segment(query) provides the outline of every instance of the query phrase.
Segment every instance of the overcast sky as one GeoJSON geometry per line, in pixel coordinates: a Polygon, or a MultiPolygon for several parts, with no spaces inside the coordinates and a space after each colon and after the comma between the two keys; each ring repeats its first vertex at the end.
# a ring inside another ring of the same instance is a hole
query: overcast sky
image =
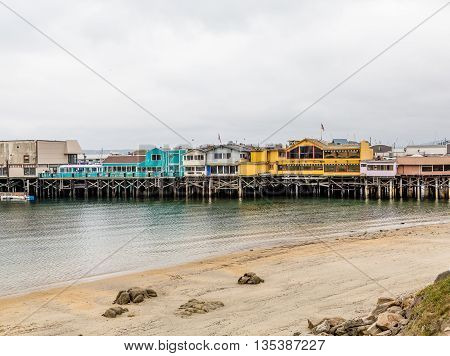
{"type": "MultiPolygon", "coordinates": [[[[230,0],[225,1],[111,0],[3,0],[159,117],[194,144],[217,143],[218,132],[224,142],[231,140],[249,143],[260,142],[293,116],[445,3],[445,1],[338,1],[230,0]]],[[[0,139],[34,138],[51,139],[77,138],[85,149],[136,147],[140,144],[179,144],[182,140],[127,100],[7,10],[0,5],[0,139]]],[[[320,137],[320,123],[325,127],[324,138],[370,139],[389,144],[423,143],[450,136],[450,5],[448,7],[270,140],[284,143],[290,138],[320,137]]]]}

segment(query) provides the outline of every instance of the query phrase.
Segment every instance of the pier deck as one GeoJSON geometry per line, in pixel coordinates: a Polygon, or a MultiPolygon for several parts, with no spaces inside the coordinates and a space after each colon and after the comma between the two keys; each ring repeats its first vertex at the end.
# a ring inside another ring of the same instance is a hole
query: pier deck
{"type": "Polygon", "coordinates": [[[235,176],[170,177],[112,176],[114,177],[97,176],[21,178],[0,178],[0,191],[7,192],[24,192],[42,199],[47,198],[81,197],[134,198],[225,197],[235,197],[239,198],[273,196],[290,196],[294,197],[307,196],[341,197],[352,198],[381,198],[450,199],[450,176],[407,176],[385,177],[368,177],[362,176],[348,177],[287,175],[281,176],[235,176]]]}

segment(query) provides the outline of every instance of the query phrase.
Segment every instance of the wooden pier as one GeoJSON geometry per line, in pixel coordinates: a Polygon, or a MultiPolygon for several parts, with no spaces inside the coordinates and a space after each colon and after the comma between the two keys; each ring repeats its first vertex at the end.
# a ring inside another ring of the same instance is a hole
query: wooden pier
{"type": "Polygon", "coordinates": [[[113,177],[59,178],[32,178],[28,179],[0,178],[0,192],[24,192],[39,199],[56,198],[153,198],[204,198],[221,197],[240,198],[282,196],[296,197],[307,196],[316,196],[367,199],[397,199],[401,198],[416,199],[445,199],[450,200],[450,176],[426,176],[364,177],[291,176],[236,176],[184,177],[180,178],[168,177],[129,177],[123,178],[113,177]]]}

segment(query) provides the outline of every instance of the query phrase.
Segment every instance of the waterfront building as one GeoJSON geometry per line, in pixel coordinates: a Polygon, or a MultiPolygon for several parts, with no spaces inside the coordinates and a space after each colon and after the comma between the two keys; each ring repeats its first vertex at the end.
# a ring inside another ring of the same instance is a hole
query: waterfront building
{"type": "Polygon", "coordinates": [[[146,155],[110,155],[104,160],[102,164],[103,168],[103,174],[108,177],[125,177],[142,176],[146,176],[147,171],[144,165],[146,159],[146,155]]]}
{"type": "Polygon", "coordinates": [[[397,171],[399,175],[404,176],[450,176],[450,155],[446,155],[444,156],[439,156],[417,157],[409,156],[411,157],[401,157],[397,158],[397,164],[398,166],[397,171]]]}
{"type": "Polygon", "coordinates": [[[183,156],[186,152],[186,149],[180,148],[171,149],[169,148],[153,148],[147,152],[145,157],[145,161],[143,165],[149,173],[149,176],[164,177],[182,177],[184,174],[183,160],[183,156]]]}
{"type": "Polygon", "coordinates": [[[450,155],[450,143],[446,142],[441,143],[443,144],[425,145],[410,145],[405,148],[405,152],[406,156],[420,155],[423,156],[437,156],[450,155]]]}
{"type": "Polygon", "coordinates": [[[397,162],[394,160],[367,160],[361,162],[360,167],[360,172],[361,176],[374,177],[395,177],[397,174],[397,162]]]}
{"type": "Polygon", "coordinates": [[[13,141],[0,141],[0,177],[17,178],[33,178],[44,172],[57,172],[59,165],[76,164],[78,155],[82,152],[79,143],[75,140],[58,141],[40,140],[15,140],[13,141]]]}
{"type": "Polygon", "coordinates": [[[375,144],[377,145],[372,145],[371,148],[373,150],[375,159],[376,158],[384,158],[391,157],[392,151],[392,146],[385,145],[381,144],[375,144]]]}
{"type": "Polygon", "coordinates": [[[202,149],[189,149],[183,156],[183,160],[184,172],[185,176],[206,176],[207,174],[206,163],[207,151],[202,149]]]}
{"type": "Polygon", "coordinates": [[[241,175],[255,175],[266,174],[279,175],[344,176],[356,176],[360,175],[360,161],[373,159],[373,151],[366,140],[356,143],[341,140],[337,143],[329,143],[315,139],[306,138],[299,141],[290,141],[288,146],[284,149],[266,149],[256,150],[251,156],[250,162],[241,164],[241,175]]]}
{"type": "Polygon", "coordinates": [[[205,149],[206,153],[206,176],[214,176],[239,175],[239,165],[249,160],[250,156],[250,149],[242,145],[229,144],[225,145],[211,146],[205,149]]]}

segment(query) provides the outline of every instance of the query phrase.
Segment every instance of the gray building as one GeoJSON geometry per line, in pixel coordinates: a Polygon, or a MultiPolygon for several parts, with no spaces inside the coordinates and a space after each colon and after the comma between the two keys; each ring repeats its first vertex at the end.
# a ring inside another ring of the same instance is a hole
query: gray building
{"type": "Polygon", "coordinates": [[[40,140],[14,140],[12,141],[0,141],[0,177],[23,178],[30,178],[35,177],[44,172],[55,172],[60,165],[76,164],[78,155],[82,152],[79,143],[75,140],[58,141],[40,140]]]}

